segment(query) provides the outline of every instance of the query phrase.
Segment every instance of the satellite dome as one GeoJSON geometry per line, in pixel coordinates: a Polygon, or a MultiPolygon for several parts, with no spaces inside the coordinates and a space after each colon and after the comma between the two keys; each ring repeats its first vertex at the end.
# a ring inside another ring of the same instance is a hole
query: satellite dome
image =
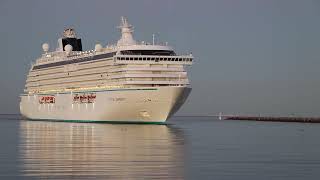
{"type": "Polygon", "coordinates": [[[100,51],[102,50],[102,45],[100,44],[96,44],[95,47],[95,51],[99,52],[100,51]]]}
{"type": "Polygon", "coordinates": [[[73,47],[69,44],[67,44],[64,48],[68,55],[69,53],[70,55],[70,53],[73,49],[73,47]]]}
{"type": "Polygon", "coordinates": [[[48,52],[49,48],[49,44],[48,43],[44,43],[43,45],[42,43],[42,48],[44,52],[48,52]]]}

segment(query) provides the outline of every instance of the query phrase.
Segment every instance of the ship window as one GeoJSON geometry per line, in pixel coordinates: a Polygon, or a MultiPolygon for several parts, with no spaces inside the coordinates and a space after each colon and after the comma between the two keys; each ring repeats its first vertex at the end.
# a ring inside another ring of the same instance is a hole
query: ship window
{"type": "Polygon", "coordinates": [[[138,60],[138,58],[134,58],[134,60],[138,60]]]}
{"type": "Polygon", "coordinates": [[[167,61],[167,58],[164,58],[164,61],[167,61]]]}
{"type": "Polygon", "coordinates": [[[147,58],[147,60],[150,60],[150,58],[147,58]]]}
{"type": "Polygon", "coordinates": [[[121,57],[121,60],[125,60],[125,58],[123,57],[121,57]]]}
{"type": "Polygon", "coordinates": [[[130,60],[133,60],[133,58],[130,58],[130,60]]]}
{"type": "Polygon", "coordinates": [[[142,60],[141,56],[139,59],[140,60],[142,60]]]}
{"type": "Polygon", "coordinates": [[[160,61],[164,60],[162,59],[164,58],[160,58],[160,61]]]}
{"type": "Polygon", "coordinates": [[[120,52],[122,53],[120,54],[125,55],[151,55],[168,56],[172,56],[176,55],[174,51],[170,50],[125,50],[120,52]]]}
{"type": "Polygon", "coordinates": [[[146,60],[146,58],[143,58],[143,60],[146,60]]]}
{"type": "Polygon", "coordinates": [[[159,60],[159,58],[155,58],[155,62],[158,62],[159,60]]]}
{"type": "Polygon", "coordinates": [[[127,58],[126,56],[126,60],[129,60],[128,56],[127,58]]]}
{"type": "Polygon", "coordinates": [[[153,56],[151,59],[152,61],[156,59],[154,58],[153,56]]]}

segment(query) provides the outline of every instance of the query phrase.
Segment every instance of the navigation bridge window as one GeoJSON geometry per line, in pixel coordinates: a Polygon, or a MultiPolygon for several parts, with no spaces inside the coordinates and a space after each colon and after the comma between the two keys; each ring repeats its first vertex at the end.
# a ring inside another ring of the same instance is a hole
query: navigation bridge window
{"type": "Polygon", "coordinates": [[[124,50],[126,51],[121,51],[121,54],[124,55],[147,55],[164,56],[174,56],[176,55],[174,51],[166,50],[124,50]]]}

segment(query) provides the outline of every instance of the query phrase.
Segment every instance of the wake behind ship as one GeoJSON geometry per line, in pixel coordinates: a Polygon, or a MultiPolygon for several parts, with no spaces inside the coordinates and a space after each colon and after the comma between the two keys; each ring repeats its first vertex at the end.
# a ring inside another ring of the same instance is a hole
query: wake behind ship
{"type": "Polygon", "coordinates": [[[116,45],[109,45],[103,48],[101,44],[96,44],[94,50],[83,51],[81,39],[77,37],[74,29],[65,29],[62,38],[58,39],[58,46],[55,51],[49,52],[49,46],[46,42],[42,47],[44,52],[32,66],[27,77],[24,93],[21,95],[20,108],[20,113],[28,119],[43,120],[93,122],[99,121],[131,123],[163,123],[181,107],[187,98],[191,90],[185,66],[192,64],[193,55],[177,55],[172,48],[166,44],[147,43],[143,42],[137,43],[133,38],[133,28],[123,16],[120,27],[122,36],[116,45]]]}

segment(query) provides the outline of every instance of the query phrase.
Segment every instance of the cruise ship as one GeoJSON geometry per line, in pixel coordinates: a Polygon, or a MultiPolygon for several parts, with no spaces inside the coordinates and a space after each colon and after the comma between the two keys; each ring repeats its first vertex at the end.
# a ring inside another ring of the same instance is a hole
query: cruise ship
{"type": "Polygon", "coordinates": [[[27,76],[24,92],[21,96],[20,111],[25,118],[35,120],[90,122],[133,123],[163,123],[169,118],[183,105],[191,91],[190,83],[187,76],[186,67],[192,65],[193,59],[193,54],[177,55],[172,47],[167,44],[155,43],[154,36],[152,43],[134,41],[133,35],[133,26],[122,16],[120,25],[121,37],[115,45],[108,45],[104,47],[100,44],[96,44],[93,50],[83,51],[81,39],[77,37],[75,30],[71,28],[64,29],[62,37],[58,39],[58,45],[55,51],[49,51],[49,46],[46,42],[42,45],[43,53],[32,65],[27,76]]]}

